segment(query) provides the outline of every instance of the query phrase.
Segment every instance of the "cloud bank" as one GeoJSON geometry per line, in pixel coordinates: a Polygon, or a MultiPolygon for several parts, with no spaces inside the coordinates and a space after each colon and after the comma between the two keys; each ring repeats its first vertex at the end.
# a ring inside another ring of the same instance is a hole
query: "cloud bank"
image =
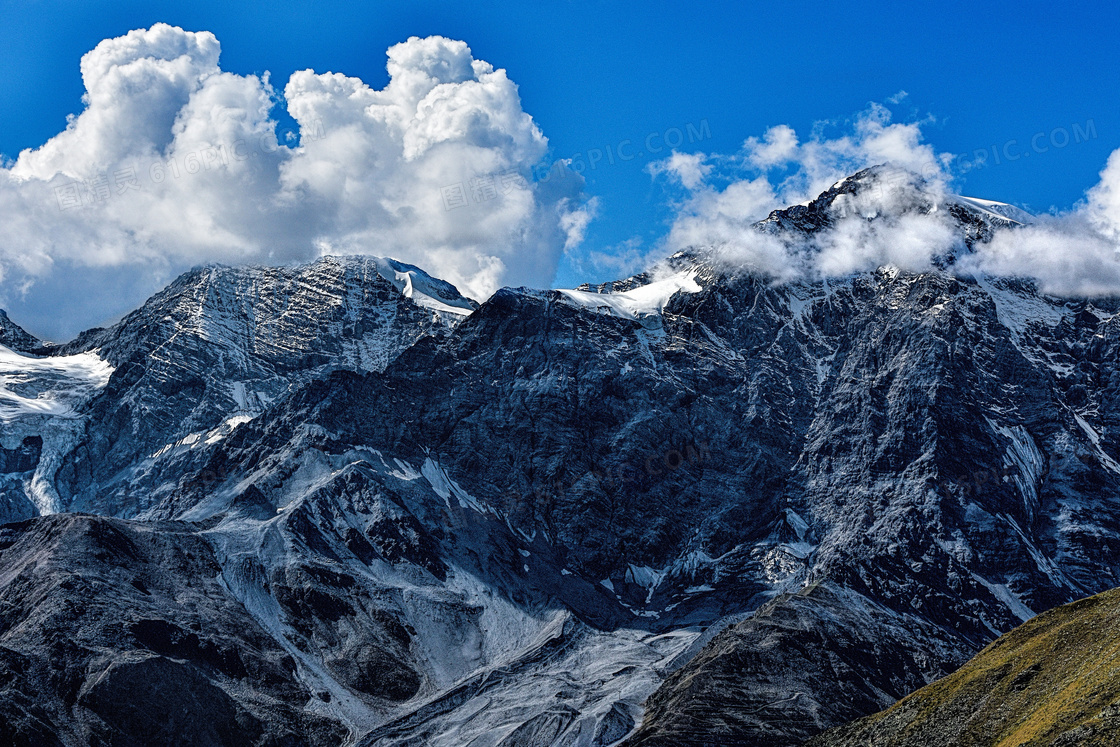
{"type": "MultiPolygon", "coordinates": [[[[83,109],[51,140],[0,164],[0,307],[38,334],[58,340],[131,309],[186,268],[207,262],[281,264],[312,260],[324,254],[363,253],[393,256],[428,269],[480,300],[502,285],[548,285],[562,254],[580,244],[597,205],[583,194],[582,178],[534,180],[548,154],[548,141],[522,107],[516,86],[502,70],[475,58],[465,43],[440,37],[412,38],[388,50],[389,83],[379,90],[345,74],[298,71],[278,91],[267,76],[237,75],[220,69],[220,42],[212,35],[160,24],[100,43],[82,58],[83,109]],[[284,107],[297,129],[278,138],[277,107],[284,107]]],[[[674,153],[648,170],[675,190],[674,219],[662,246],[631,243],[587,253],[595,267],[624,266],[686,247],[715,246],[727,262],[783,280],[843,275],[887,264],[921,271],[960,241],[944,213],[899,210],[916,201],[938,206],[954,191],[954,156],[936,151],[921,135],[926,121],[894,122],[888,108],[874,104],[850,120],[820,124],[806,135],[781,124],[746,140],[734,154],[674,153]],[[805,202],[852,172],[887,162],[901,175],[879,190],[837,201],[844,218],[808,247],[751,228],[774,209],[805,202]]],[[[1116,151],[1081,204],[1061,216],[1042,216],[1030,227],[1002,231],[957,265],[960,272],[1033,277],[1045,291],[1061,295],[1120,294],[1120,157],[1116,151]]]]}
{"type": "Polygon", "coordinates": [[[159,24],[102,42],[81,59],[85,106],[58,135],[0,168],[0,305],[34,330],[59,338],[129,309],[180,271],[205,262],[280,264],[311,260],[324,254],[363,253],[393,256],[429,269],[479,299],[503,284],[547,285],[564,248],[580,241],[592,208],[583,198],[580,178],[534,182],[532,169],[547,157],[547,140],[521,105],[516,86],[503,71],[473,57],[467,44],[440,37],[414,38],[388,49],[389,83],[380,91],[351,76],[305,70],[292,75],[279,98],[268,77],[227,73],[219,67],[220,44],[213,35],[159,24]],[[278,141],[273,110],[279,103],[297,121],[298,133],[278,141]]]}
{"type": "Polygon", "coordinates": [[[972,255],[960,255],[960,235],[943,206],[953,197],[956,156],[938,152],[924,140],[921,130],[926,121],[897,123],[885,107],[874,104],[845,124],[841,134],[828,138],[820,125],[804,140],[788,125],[773,126],[761,136],[746,139],[739,152],[730,155],[677,153],[650,166],[649,172],[677,189],[678,200],[663,254],[693,247],[708,247],[727,265],[769,275],[778,281],[843,276],[888,265],[915,271],[929,270],[949,252],[958,252],[957,273],[1030,278],[1045,292],[1061,296],[1120,295],[1120,149],[1111,155],[1098,183],[1074,209],[1059,215],[1038,216],[1029,226],[998,229],[990,242],[977,245],[972,255]],[[856,195],[844,195],[834,203],[840,217],[833,228],[804,241],[753,230],[754,225],[776,209],[807,202],[850,174],[881,163],[889,166],[887,179],[879,188],[856,195]],[[932,211],[908,209],[916,205],[939,206],[932,211]]]}

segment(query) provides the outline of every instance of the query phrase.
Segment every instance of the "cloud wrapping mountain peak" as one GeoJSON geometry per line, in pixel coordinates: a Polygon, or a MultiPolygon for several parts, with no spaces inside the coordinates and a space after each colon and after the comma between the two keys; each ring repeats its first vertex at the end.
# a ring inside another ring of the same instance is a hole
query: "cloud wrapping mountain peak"
{"type": "Polygon", "coordinates": [[[760,137],[747,138],[738,154],[726,155],[674,153],[648,170],[681,191],[663,254],[695,247],[709,247],[727,264],[768,275],[779,281],[842,276],[887,265],[915,271],[934,269],[950,253],[960,254],[953,270],[961,274],[1027,277],[1037,282],[1042,291],[1063,296],[1120,295],[1120,150],[1112,154],[1098,184],[1089,189],[1083,202],[1063,214],[1038,217],[1025,226],[999,221],[991,236],[970,246],[968,254],[957,252],[962,238],[945,208],[955,202],[953,155],[938,152],[922,138],[922,122],[892,123],[889,110],[875,103],[841,127],[840,133],[828,138],[822,122],[804,142],[788,124],[771,127],[760,137]],[[827,229],[808,238],[795,234],[777,235],[751,229],[775,209],[809,202],[855,172],[877,165],[888,165],[875,173],[875,187],[840,195],[829,205],[834,219],[827,229]]]}

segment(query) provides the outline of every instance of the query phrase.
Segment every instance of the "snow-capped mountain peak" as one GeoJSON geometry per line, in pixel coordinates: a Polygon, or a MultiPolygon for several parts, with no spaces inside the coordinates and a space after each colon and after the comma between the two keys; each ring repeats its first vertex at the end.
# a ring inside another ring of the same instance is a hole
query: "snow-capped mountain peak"
{"type": "Polygon", "coordinates": [[[389,258],[372,257],[368,259],[377,267],[380,275],[391,283],[407,298],[420,305],[438,312],[442,312],[461,316],[473,312],[478,306],[477,302],[465,297],[450,283],[432,276],[415,266],[389,258]]]}

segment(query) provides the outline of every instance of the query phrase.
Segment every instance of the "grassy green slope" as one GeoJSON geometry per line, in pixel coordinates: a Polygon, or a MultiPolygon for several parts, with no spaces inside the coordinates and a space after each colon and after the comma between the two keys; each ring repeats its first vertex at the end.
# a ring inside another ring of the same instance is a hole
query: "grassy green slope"
{"type": "Polygon", "coordinates": [[[981,747],[1020,747],[1040,745],[1120,745],[1120,588],[1052,610],[1036,617],[995,641],[955,673],[919,690],[884,711],[829,731],[809,741],[805,747],[981,747]]]}

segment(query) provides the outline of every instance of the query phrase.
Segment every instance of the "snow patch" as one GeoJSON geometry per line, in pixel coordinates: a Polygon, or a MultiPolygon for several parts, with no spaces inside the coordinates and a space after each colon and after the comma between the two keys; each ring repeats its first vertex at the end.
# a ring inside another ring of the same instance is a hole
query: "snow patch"
{"type": "Polygon", "coordinates": [[[715,588],[710,585],[706,584],[688,587],[684,591],[685,594],[695,594],[713,592],[715,588]]]}
{"type": "Polygon", "coordinates": [[[422,477],[422,473],[414,469],[411,464],[394,457],[394,463],[398,469],[389,471],[389,474],[404,481],[413,481],[422,477]]]}
{"type": "Polygon", "coordinates": [[[809,525],[792,509],[788,508],[785,511],[787,523],[796,534],[799,540],[804,541],[806,535],[809,529],[809,525]]]}
{"type": "Polygon", "coordinates": [[[977,283],[992,299],[996,307],[997,317],[1000,323],[1011,331],[1017,343],[1031,334],[1031,327],[1040,324],[1049,327],[1056,327],[1066,317],[1068,310],[1063,304],[1032,293],[1021,293],[1006,287],[999,281],[988,278],[978,278],[977,283]]]}
{"type": "Polygon", "coordinates": [[[1120,474],[1120,464],[1103,450],[1100,444],[1100,436],[1090,424],[1079,415],[1074,414],[1074,417],[1081,429],[1085,432],[1091,442],[1098,457],[1105,467],[1116,474],[1120,474]]]}
{"type": "Polygon", "coordinates": [[[1009,222],[1018,225],[1025,225],[1033,222],[1034,218],[1031,214],[1017,207],[1006,203],[978,198],[955,195],[950,200],[968,208],[986,218],[997,225],[1005,225],[1009,222]]]}
{"type": "Polygon", "coordinates": [[[1020,492],[1024,497],[1025,505],[1029,516],[1034,516],[1039,506],[1038,486],[1045,466],[1045,460],[1028,431],[1022,426],[1006,426],[998,425],[990,419],[985,418],[991,427],[1010,441],[1010,445],[1005,456],[1005,462],[1017,468],[1017,472],[1013,479],[1020,492]]]}
{"type": "Polygon", "coordinates": [[[472,509],[480,513],[490,513],[484,505],[460,487],[449,477],[444,469],[430,458],[427,458],[421,468],[422,475],[427,479],[433,490],[439,497],[443,498],[448,508],[451,508],[450,497],[454,495],[460,507],[472,509]]]}
{"type": "Polygon", "coordinates": [[[469,300],[461,296],[456,288],[449,283],[432,277],[417,267],[392,259],[376,257],[371,259],[381,277],[393,284],[402,295],[420,306],[436,312],[450,314],[461,317],[471,314],[475,310],[469,300]]]}
{"type": "Polygon", "coordinates": [[[646,566],[637,566],[630,564],[627,571],[627,581],[642,587],[648,590],[652,590],[661,582],[665,575],[663,570],[659,570],[646,566]]]}
{"type": "Polygon", "coordinates": [[[0,345],[0,422],[8,423],[20,417],[37,415],[71,419],[79,417],[78,409],[108,383],[114,368],[94,352],[89,352],[70,356],[38,357],[19,353],[0,345]]]}
{"type": "Polygon", "coordinates": [[[660,317],[669,300],[678,292],[695,293],[703,290],[695,280],[697,272],[691,269],[628,291],[615,293],[597,293],[565,289],[558,290],[565,301],[574,306],[595,312],[639,322],[660,317]]]}
{"type": "Polygon", "coordinates": [[[193,432],[174,442],[165,445],[150,455],[149,459],[156,459],[173,452],[180,453],[205,446],[211,446],[221,441],[230,435],[237,427],[253,420],[254,416],[247,414],[238,414],[227,418],[214,428],[208,431],[193,432]]]}
{"type": "Polygon", "coordinates": [[[986,588],[998,599],[1002,602],[1024,623],[1034,617],[1036,613],[1028,607],[1004,584],[994,584],[972,572],[971,577],[986,588]]]}

